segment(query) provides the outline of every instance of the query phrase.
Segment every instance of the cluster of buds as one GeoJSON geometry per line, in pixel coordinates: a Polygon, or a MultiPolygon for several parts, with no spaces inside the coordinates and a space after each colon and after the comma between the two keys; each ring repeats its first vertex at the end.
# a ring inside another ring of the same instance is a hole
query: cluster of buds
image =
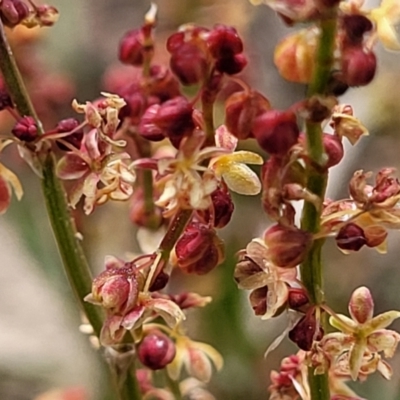
{"type": "Polygon", "coordinates": [[[14,27],[20,24],[24,25],[30,28],[37,26],[52,26],[58,19],[59,15],[57,10],[55,7],[48,5],[37,5],[31,0],[23,1],[25,0],[2,0],[0,3],[0,19],[5,25],[13,28],[14,27]]]}

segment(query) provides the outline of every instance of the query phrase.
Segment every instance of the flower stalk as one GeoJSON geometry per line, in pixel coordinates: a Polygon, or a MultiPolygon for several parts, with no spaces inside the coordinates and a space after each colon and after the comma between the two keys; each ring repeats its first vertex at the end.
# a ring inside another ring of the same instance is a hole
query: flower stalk
{"type": "MultiPolygon", "coordinates": [[[[70,213],[65,191],[55,172],[55,160],[53,155],[47,148],[39,158],[42,170],[42,190],[45,200],[48,214],[52,228],[63,263],[64,269],[76,297],[87,319],[93,328],[94,333],[99,337],[103,322],[103,314],[100,309],[84,301],[84,297],[91,291],[92,279],[90,268],[79,241],[79,236],[70,213]]],[[[11,48],[8,42],[2,22],[0,20],[0,68],[7,88],[20,115],[33,117],[37,122],[39,134],[44,135],[43,127],[35,111],[18,68],[11,48]]],[[[127,376],[123,384],[117,386],[118,395],[122,400],[128,399],[137,400],[141,398],[134,370],[127,376]]]]}
{"type": "MultiPolygon", "coordinates": [[[[332,67],[337,22],[335,9],[332,9],[330,18],[321,20],[319,42],[315,63],[316,67],[314,75],[308,89],[308,97],[325,94],[332,67]]],[[[319,167],[323,164],[324,152],[322,137],[323,132],[320,124],[306,121],[306,136],[308,152],[312,162],[307,171],[307,190],[324,200],[328,176],[327,171],[319,167]]],[[[324,239],[317,239],[313,244],[300,268],[302,280],[309,294],[311,302],[316,305],[321,305],[324,301],[323,278],[323,267],[321,259],[321,251],[324,243],[324,239]]],[[[316,375],[314,369],[310,368],[308,375],[312,400],[330,400],[328,378],[327,373],[316,375]]],[[[320,226],[321,209],[309,202],[305,202],[301,222],[302,229],[314,234],[319,232],[320,226]]]]}

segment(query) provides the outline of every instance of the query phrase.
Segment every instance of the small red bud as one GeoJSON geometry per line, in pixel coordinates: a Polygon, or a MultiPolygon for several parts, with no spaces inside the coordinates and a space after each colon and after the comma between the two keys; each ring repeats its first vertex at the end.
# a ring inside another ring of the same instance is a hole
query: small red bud
{"type": "Polygon", "coordinates": [[[165,137],[164,133],[161,129],[156,123],[156,117],[158,112],[160,108],[160,104],[154,104],[147,109],[140,120],[140,125],[139,123],[138,130],[139,134],[148,140],[153,141],[162,141],[165,137]]]}
{"type": "Polygon", "coordinates": [[[343,52],[342,61],[342,72],[344,81],[350,86],[364,86],[371,82],[375,75],[377,64],[376,55],[371,51],[365,51],[360,47],[349,47],[343,52]]]}
{"type": "Polygon", "coordinates": [[[235,28],[226,26],[221,24],[218,24],[211,30],[209,35],[206,40],[211,54],[214,58],[218,59],[223,58],[230,58],[234,55],[243,52],[243,43],[237,32],[235,28]]]}
{"type": "Polygon", "coordinates": [[[268,286],[266,286],[256,289],[250,293],[249,298],[250,303],[254,312],[257,316],[261,315],[265,315],[267,311],[267,302],[268,286]]]}
{"type": "Polygon", "coordinates": [[[241,140],[247,139],[252,136],[252,129],[255,118],[264,112],[270,109],[270,101],[258,92],[256,91],[245,92],[247,91],[234,92],[227,100],[225,106],[225,124],[229,132],[241,140]]]}
{"type": "Polygon", "coordinates": [[[366,32],[370,31],[373,27],[372,22],[366,17],[360,14],[353,14],[349,15],[344,15],[341,22],[343,28],[346,34],[346,38],[348,42],[348,44],[353,45],[361,45],[363,40],[363,36],[366,32]]]}
{"type": "Polygon", "coordinates": [[[305,351],[309,351],[311,348],[314,340],[320,340],[323,336],[323,331],[321,327],[320,327],[318,332],[316,332],[317,328],[317,322],[314,313],[309,313],[302,317],[296,325],[289,333],[289,339],[298,345],[299,348],[305,351]]]}
{"type": "Polygon", "coordinates": [[[150,292],[153,292],[161,290],[166,286],[169,280],[169,275],[163,271],[161,271],[155,278],[151,285],[149,289],[150,292]]]}
{"type": "Polygon", "coordinates": [[[37,138],[38,134],[38,129],[36,120],[32,117],[28,116],[25,116],[18,121],[12,130],[13,135],[19,139],[26,142],[32,142],[37,138]]]}
{"type": "Polygon", "coordinates": [[[172,362],[176,353],[175,343],[167,336],[159,331],[155,330],[144,337],[138,348],[138,357],[141,363],[152,370],[157,370],[165,368],[168,364],[172,362]]]}
{"type": "Polygon", "coordinates": [[[308,232],[304,231],[293,226],[289,227],[277,224],[267,230],[264,235],[264,240],[268,248],[271,261],[278,267],[287,268],[291,268],[295,267],[302,262],[312,242],[312,235],[308,232]]]}
{"type": "Polygon", "coordinates": [[[199,223],[191,223],[186,229],[184,233],[178,241],[175,247],[175,252],[177,265],[186,273],[192,273],[202,275],[207,273],[224,261],[224,255],[223,242],[217,237],[215,230],[199,223]]]}
{"type": "Polygon", "coordinates": [[[172,54],[170,61],[170,67],[172,71],[178,78],[183,85],[192,85],[203,81],[207,75],[208,67],[208,62],[205,54],[196,44],[188,43],[184,43],[176,50],[172,54]]]}
{"type": "Polygon", "coordinates": [[[28,6],[24,2],[20,0],[3,0],[0,4],[0,18],[4,24],[10,27],[14,27],[22,21],[29,16],[30,11],[28,6]]]}
{"type": "Polygon", "coordinates": [[[145,52],[146,50],[144,45],[145,38],[142,29],[133,29],[135,30],[128,31],[121,40],[119,46],[119,59],[122,63],[136,66],[140,66],[143,64],[145,52]]]}
{"type": "Polygon", "coordinates": [[[253,126],[253,133],[259,144],[264,150],[273,155],[285,155],[294,144],[296,144],[299,136],[299,130],[296,119],[296,115],[290,111],[270,110],[257,117],[253,126]]]}
{"type": "Polygon", "coordinates": [[[344,155],[344,150],[343,145],[341,140],[338,136],[326,133],[323,133],[323,143],[325,152],[328,158],[325,167],[329,168],[338,164],[342,159],[344,155]]]}
{"type": "Polygon", "coordinates": [[[304,289],[300,288],[294,288],[290,287],[289,290],[288,303],[290,308],[294,310],[301,311],[303,310],[304,306],[309,305],[309,299],[307,293],[304,289]]]}
{"type": "Polygon", "coordinates": [[[363,229],[359,226],[354,223],[349,223],[341,228],[336,237],[336,241],[337,245],[340,249],[352,251],[358,251],[367,243],[363,229]]]}
{"type": "Polygon", "coordinates": [[[232,75],[240,73],[245,67],[247,64],[247,58],[242,54],[238,54],[231,57],[221,58],[217,60],[215,66],[216,70],[222,73],[225,73],[229,75],[232,75]]]}

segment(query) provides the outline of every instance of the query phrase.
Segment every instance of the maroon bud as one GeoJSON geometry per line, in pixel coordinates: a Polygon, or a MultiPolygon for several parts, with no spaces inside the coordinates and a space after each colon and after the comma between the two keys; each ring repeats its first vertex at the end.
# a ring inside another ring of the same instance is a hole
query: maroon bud
{"type": "Polygon", "coordinates": [[[12,130],[13,135],[22,141],[28,142],[32,142],[37,138],[38,134],[38,128],[36,120],[32,117],[26,116],[18,120],[18,121],[12,130]]]}
{"type": "Polygon", "coordinates": [[[166,286],[169,280],[169,275],[163,271],[161,271],[155,278],[152,283],[149,289],[150,292],[153,292],[161,290],[166,286]]]}
{"type": "Polygon", "coordinates": [[[363,229],[359,226],[354,223],[348,223],[340,229],[336,237],[336,241],[337,245],[340,249],[351,251],[357,251],[361,249],[367,242],[363,229]]]}
{"type": "Polygon", "coordinates": [[[349,86],[344,80],[341,73],[335,72],[330,77],[327,86],[327,93],[336,96],[340,96],[344,94],[349,88],[349,86]]]}
{"type": "Polygon", "coordinates": [[[267,98],[266,98],[257,91],[240,91],[232,94],[227,100],[225,106],[225,124],[229,132],[239,139],[242,140],[246,139],[252,136],[252,129],[255,118],[264,112],[270,109],[270,104],[267,98]]]}
{"type": "Polygon", "coordinates": [[[191,223],[178,241],[175,247],[176,262],[179,268],[187,273],[193,273],[198,275],[202,275],[207,273],[224,261],[224,252],[223,243],[216,234],[215,230],[199,223],[191,223]]]}
{"type": "Polygon", "coordinates": [[[311,348],[314,340],[320,340],[323,336],[323,331],[321,327],[319,327],[319,331],[316,333],[317,327],[317,322],[315,317],[315,313],[308,313],[304,316],[303,316],[293,329],[289,333],[289,339],[298,345],[299,348],[305,351],[309,351],[311,348]]]}
{"type": "Polygon", "coordinates": [[[181,31],[177,32],[176,32],[170,36],[167,40],[166,47],[168,51],[168,52],[172,53],[178,50],[185,42],[185,32],[181,31]]]}
{"type": "Polygon", "coordinates": [[[152,370],[157,370],[165,368],[168,364],[172,362],[176,353],[175,343],[167,336],[159,331],[155,330],[144,337],[138,348],[138,357],[141,363],[152,370]]]}
{"type": "Polygon", "coordinates": [[[208,62],[205,53],[195,44],[189,43],[185,43],[172,53],[170,61],[170,67],[172,71],[178,78],[183,85],[192,85],[203,81],[207,75],[208,67],[208,62]]]}
{"type": "Polygon", "coordinates": [[[147,109],[140,120],[140,123],[138,127],[138,131],[141,136],[148,140],[153,141],[162,141],[165,137],[164,133],[161,129],[156,123],[156,117],[161,105],[155,104],[147,108],[147,109]]]}
{"type": "Polygon", "coordinates": [[[360,47],[349,47],[343,52],[342,61],[342,72],[344,81],[350,86],[364,86],[371,82],[375,75],[377,64],[376,55],[371,51],[365,51],[360,47]]]}
{"type": "Polygon", "coordinates": [[[150,95],[154,96],[159,99],[161,103],[181,95],[180,91],[179,82],[172,73],[169,68],[162,66],[158,65],[154,65],[150,68],[151,84],[149,90],[150,95]]]}
{"type": "Polygon", "coordinates": [[[341,140],[338,136],[326,133],[323,133],[323,141],[324,149],[328,159],[325,165],[327,169],[338,164],[342,159],[344,155],[344,150],[343,145],[341,140]]]}
{"type": "Polygon", "coordinates": [[[195,127],[192,117],[193,107],[185,97],[179,96],[165,102],[161,104],[155,116],[154,122],[162,131],[167,136],[168,136],[174,145],[182,139],[186,135],[191,133],[195,127]]]}
{"type": "Polygon", "coordinates": [[[23,1],[19,0],[3,0],[0,4],[0,18],[4,24],[10,27],[13,27],[17,25],[23,20],[29,16],[29,8],[23,1]]]}
{"type": "MultiPolygon", "coordinates": [[[[56,129],[58,133],[64,133],[69,132],[75,129],[79,126],[79,121],[73,118],[69,118],[60,121],[57,125],[56,129]]],[[[61,139],[69,143],[76,148],[80,149],[81,142],[83,138],[83,130],[79,130],[61,139]]],[[[70,149],[61,143],[57,142],[57,146],[64,151],[69,151],[70,149]]]]}
{"type": "Polygon", "coordinates": [[[206,40],[211,54],[214,58],[218,59],[223,58],[232,58],[232,56],[242,52],[243,50],[243,43],[237,32],[235,28],[226,26],[221,24],[217,24],[211,31],[209,35],[206,40]]]}
{"type": "Polygon", "coordinates": [[[202,216],[205,223],[208,224],[212,224],[214,228],[220,229],[226,226],[229,222],[232,216],[234,209],[234,204],[231,197],[230,192],[222,188],[217,188],[211,195],[212,205],[210,210],[203,211],[199,210],[198,213],[202,216]]]}
{"type": "Polygon", "coordinates": [[[363,36],[366,32],[370,31],[373,27],[372,22],[366,17],[360,14],[353,14],[349,15],[344,15],[341,22],[344,30],[346,34],[346,38],[349,45],[361,45],[363,40],[363,36]]]}
{"type": "Polygon", "coordinates": [[[123,96],[124,100],[125,100],[126,104],[120,111],[119,116],[120,119],[130,118],[131,125],[138,125],[148,105],[145,97],[142,92],[138,90],[123,96]]]}
{"type": "Polygon", "coordinates": [[[231,57],[221,58],[216,61],[215,66],[216,70],[222,73],[225,73],[229,75],[232,75],[240,73],[245,67],[247,65],[247,61],[246,57],[242,54],[238,54],[231,57]]]}
{"type": "Polygon", "coordinates": [[[309,299],[307,293],[304,289],[300,288],[294,288],[290,287],[289,290],[288,303],[290,308],[297,311],[305,311],[303,306],[308,306],[309,304],[309,299]]]}
{"type": "Polygon", "coordinates": [[[270,259],[276,266],[284,268],[294,268],[303,261],[312,242],[312,235],[308,232],[304,231],[293,226],[285,226],[277,224],[267,230],[264,234],[264,239],[269,251],[270,259]]]}
{"type": "Polygon", "coordinates": [[[296,119],[296,115],[291,111],[270,110],[257,117],[253,126],[253,133],[259,144],[264,150],[273,155],[285,155],[295,143],[296,145],[299,135],[299,130],[296,119]]]}
{"type": "Polygon", "coordinates": [[[149,49],[146,49],[144,45],[145,39],[142,29],[133,29],[135,30],[128,31],[121,40],[119,46],[119,59],[122,63],[136,66],[140,66],[143,64],[145,52],[149,49]]]}
{"type": "Polygon", "coordinates": [[[267,311],[267,302],[268,286],[264,286],[264,287],[259,288],[252,291],[249,296],[249,300],[252,308],[256,316],[265,315],[267,311]]]}

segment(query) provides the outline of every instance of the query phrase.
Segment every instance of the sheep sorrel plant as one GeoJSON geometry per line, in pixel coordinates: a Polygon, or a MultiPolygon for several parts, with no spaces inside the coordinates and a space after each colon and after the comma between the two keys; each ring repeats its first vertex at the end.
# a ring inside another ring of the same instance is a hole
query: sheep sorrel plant
{"type": "MultiPolygon", "coordinates": [[[[375,175],[358,169],[348,183],[349,198],[330,200],[325,195],[330,170],[343,160],[345,139],[354,145],[369,132],[354,115],[352,105],[340,103],[340,96],[353,87],[365,86],[373,80],[378,62],[373,48],[379,40],[388,50],[400,50],[397,28],[400,23],[400,0],[382,0],[378,8],[368,9],[362,0],[264,0],[288,26],[300,26],[276,46],[274,62],[282,78],[308,86],[306,97],[286,109],[274,108],[273,93],[263,94],[245,82],[244,72],[249,61],[237,29],[220,23],[209,28],[187,23],[166,39],[169,65],[155,63],[155,55],[163,46],[156,44],[157,7],[152,3],[142,25],[124,34],[119,44],[119,60],[130,67],[122,74],[110,74],[102,94],[92,101],[73,100],[71,117],[53,121],[44,91],[25,89],[24,79],[37,79],[23,51],[15,51],[21,69],[20,73],[7,37],[13,38],[17,29],[54,25],[59,13],[53,6],[35,4],[32,0],[0,0],[0,108],[14,118],[14,127],[0,137],[0,150],[13,145],[40,181],[48,213],[66,273],[85,318],[84,330],[91,335],[91,341],[107,361],[116,399],[215,399],[206,387],[214,371],[223,368],[223,356],[210,345],[192,338],[186,322],[190,309],[207,307],[212,298],[184,288],[189,276],[199,284],[215,268],[228,268],[220,230],[228,225],[235,208],[231,192],[249,196],[261,194],[260,216],[265,213],[271,224],[241,250],[237,247],[236,267],[230,273],[238,288],[249,292],[249,303],[255,315],[266,321],[286,314],[287,326],[275,341],[266,344],[268,356],[287,335],[299,350],[282,361],[271,374],[268,386],[270,400],[360,400],[350,381],[364,381],[376,371],[389,380],[393,372],[386,359],[394,355],[400,335],[387,327],[400,316],[400,311],[374,312],[373,294],[362,282],[348,297],[348,316],[337,313],[324,296],[322,247],[329,237],[343,253],[353,253],[367,246],[386,253],[388,230],[400,228],[400,185],[394,169],[383,165],[375,175]],[[75,227],[81,209],[87,216],[111,201],[130,202],[129,217],[138,227],[138,241],[143,254],[106,256],[102,272],[94,278],[80,243],[85,240],[75,227]],[[243,140],[258,145],[259,152],[240,150],[243,140]],[[259,175],[247,165],[262,166],[259,175]],[[160,238],[154,249],[149,249],[156,238],[160,238]]],[[[0,164],[0,213],[7,211],[13,191],[18,200],[24,192],[13,168],[0,164]]],[[[219,330],[231,329],[220,322],[219,330]]],[[[240,351],[233,345],[230,354],[240,351]]],[[[63,399],[76,398],[64,393],[63,399]]]]}

